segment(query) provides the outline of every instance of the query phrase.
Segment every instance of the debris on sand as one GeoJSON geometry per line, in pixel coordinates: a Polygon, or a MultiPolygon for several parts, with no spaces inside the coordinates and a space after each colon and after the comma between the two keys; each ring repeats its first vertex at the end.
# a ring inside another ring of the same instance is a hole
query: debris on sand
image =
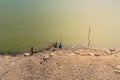
{"type": "Polygon", "coordinates": [[[113,53],[108,49],[104,49],[105,53],[109,54],[113,53]]]}
{"type": "Polygon", "coordinates": [[[32,56],[34,53],[36,53],[36,51],[34,47],[32,45],[30,52],[32,56]]]}
{"type": "Polygon", "coordinates": [[[115,66],[115,69],[120,70],[120,66],[119,64],[116,68],[115,66]]]}
{"type": "Polygon", "coordinates": [[[31,53],[24,53],[24,56],[31,56],[31,53]]]}
{"type": "Polygon", "coordinates": [[[48,60],[50,56],[48,54],[44,56],[43,59],[45,61],[47,61],[48,60]]]}
{"type": "Polygon", "coordinates": [[[55,54],[56,53],[51,53],[50,56],[54,56],[55,54]]]}
{"type": "Polygon", "coordinates": [[[88,54],[91,56],[95,56],[95,54],[91,52],[88,54]]]}

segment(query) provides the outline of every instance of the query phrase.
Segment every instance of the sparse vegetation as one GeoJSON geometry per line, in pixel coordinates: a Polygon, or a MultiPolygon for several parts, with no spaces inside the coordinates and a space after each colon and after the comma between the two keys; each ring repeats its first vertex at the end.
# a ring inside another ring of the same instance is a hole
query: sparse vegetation
{"type": "Polygon", "coordinates": [[[53,47],[54,48],[58,48],[58,42],[56,41],[49,41],[49,47],[52,48],[53,47]]]}

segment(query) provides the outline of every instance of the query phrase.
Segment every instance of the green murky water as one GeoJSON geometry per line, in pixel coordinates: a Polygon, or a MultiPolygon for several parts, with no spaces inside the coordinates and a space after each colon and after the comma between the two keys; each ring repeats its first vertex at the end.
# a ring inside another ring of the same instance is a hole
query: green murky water
{"type": "Polygon", "coordinates": [[[20,0],[0,0],[0,51],[3,52],[9,52],[24,51],[29,50],[30,47],[33,46],[37,49],[41,49],[47,47],[49,39],[50,40],[57,41],[61,41],[67,46],[73,45],[86,46],[88,41],[87,40],[89,26],[91,26],[91,34],[90,38],[92,47],[105,48],[119,48],[120,46],[120,39],[119,35],[120,29],[119,20],[117,16],[119,16],[119,14],[115,14],[118,10],[114,11],[114,13],[109,13],[115,10],[110,8],[113,6],[108,3],[104,3],[103,5],[103,2],[94,4],[88,0],[84,1],[84,0],[77,1],[79,0],[72,1],[72,0],[20,0]],[[98,4],[100,5],[95,5],[98,4]]]}

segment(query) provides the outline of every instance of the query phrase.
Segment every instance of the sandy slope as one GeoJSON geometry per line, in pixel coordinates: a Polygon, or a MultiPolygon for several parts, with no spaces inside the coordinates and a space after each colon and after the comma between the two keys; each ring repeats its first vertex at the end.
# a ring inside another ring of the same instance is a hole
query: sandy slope
{"type": "Polygon", "coordinates": [[[111,52],[109,53],[105,51],[101,50],[93,49],[61,49],[63,50],[49,51],[44,51],[40,53],[34,54],[36,55],[26,57],[23,55],[19,55],[15,57],[9,56],[0,56],[0,80],[120,80],[120,60],[119,51],[115,52],[111,52]]]}

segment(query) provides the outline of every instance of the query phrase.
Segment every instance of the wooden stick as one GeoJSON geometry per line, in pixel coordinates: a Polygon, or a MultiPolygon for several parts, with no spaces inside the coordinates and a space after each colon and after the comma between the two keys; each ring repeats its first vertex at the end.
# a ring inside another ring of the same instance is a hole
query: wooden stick
{"type": "Polygon", "coordinates": [[[88,46],[86,47],[90,48],[90,41],[91,43],[90,39],[91,29],[91,27],[89,27],[88,38],[88,46]]]}

